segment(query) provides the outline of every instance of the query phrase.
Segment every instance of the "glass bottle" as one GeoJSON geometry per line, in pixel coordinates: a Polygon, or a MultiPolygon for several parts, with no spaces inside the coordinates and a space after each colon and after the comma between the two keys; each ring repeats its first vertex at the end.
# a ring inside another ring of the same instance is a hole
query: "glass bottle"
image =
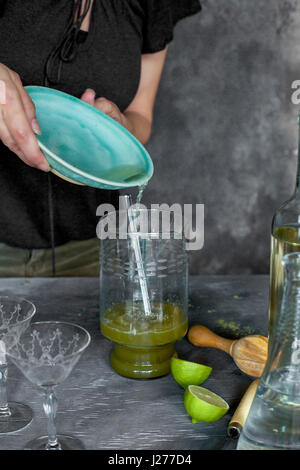
{"type": "Polygon", "coordinates": [[[175,230],[172,212],[153,209],[132,209],[127,227],[127,211],[112,212],[102,218],[101,225],[106,233],[105,238],[100,235],[100,322],[103,335],[115,344],[110,357],[113,369],[121,375],[133,378],[152,378],[168,374],[170,370],[170,360],[175,351],[174,343],[186,334],[188,326],[188,260],[183,234],[175,230]],[[165,232],[159,222],[163,218],[170,221],[170,229],[165,232]],[[137,224],[135,228],[130,224],[130,220],[137,224]]]}
{"type": "Polygon", "coordinates": [[[282,262],[284,269],[285,279],[281,310],[274,326],[272,336],[269,340],[269,351],[267,363],[262,376],[245,425],[241,434],[238,444],[238,450],[283,450],[288,449],[293,450],[300,449],[300,253],[291,253],[284,255],[282,262]]]}
{"type": "MultiPolygon", "coordinates": [[[[289,200],[283,203],[275,213],[272,221],[271,238],[270,276],[269,320],[269,337],[273,335],[273,330],[280,312],[283,290],[283,283],[284,275],[282,263],[283,256],[287,253],[296,252],[300,252],[300,189],[299,185],[300,181],[300,148],[299,146],[298,157],[298,166],[295,191],[289,200]]],[[[300,117],[298,117],[298,125],[300,121],[300,117]]]]}

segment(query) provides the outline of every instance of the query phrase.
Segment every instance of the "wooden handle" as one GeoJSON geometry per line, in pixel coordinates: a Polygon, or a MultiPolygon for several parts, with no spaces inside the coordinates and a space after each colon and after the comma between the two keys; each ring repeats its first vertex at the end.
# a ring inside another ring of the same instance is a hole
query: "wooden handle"
{"type": "Polygon", "coordinates": [[[203,326],[199,325],[194,325],[189,329],[188,336],[189,341],[194,345],[204,347],[210,347],[219,349],[224,351],[232,356],[232,348],[234,344],[235,344],[237,340],[232,340],[223,338],[217,335],[207,328],[203,326]]]}
{"type": "Polygon", "coordinates": [[[232,418],[228,426],[228,430],[227,431],[229,436],[233,438],[238,438],[243,428],[247,418],[254,398],[257,388],[260,379],[256,379],[258,380],[253,381],[246,391],[232,418]]]}

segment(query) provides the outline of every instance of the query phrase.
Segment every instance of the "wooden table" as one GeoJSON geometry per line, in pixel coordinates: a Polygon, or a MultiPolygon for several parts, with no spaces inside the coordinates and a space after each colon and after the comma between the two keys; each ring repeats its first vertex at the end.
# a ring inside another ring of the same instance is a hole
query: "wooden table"
{"type": "MultiPolygon", "coordinates": [[[[92,342],[67,380],[57,388],[59,407],[57,415],[57,428],[59,433],[72,435],[81,438],[87,449],[152,449],[161,450],[234,449],[237,443],[226,436],[228,422],[251,379],[238,370],[231,358],[221,351],[191,346],[185,338],[176,344],[179,357],[212,366],[213,370],[204,386],[222,396],[230,404],[230,412],[218,422],[192,424],[183,406],[183,391],[170,376],[147,381],[142,381],[123,378],[112,371],[109,361],[110,342],[101,335],[99,327],[98,294],[98,278],[14,279],[0,279],[0,295],[16,295],[23,296],[34,302],[37,307],[36,321],[47,320],[58,320],[71,321],[83,326],[91,333],[92,342]]],[[[235,338],[254,333],[267,334],[268,276],[190,276],[189,324],[200,323],[227,337],[235,338]]],[[[0,449],[22,449],[26,443],[35,437],[46,434],[46,419],[43,412],[41,392],[28,382],[15,366],[9,362],[8,394],[10,400],[19,401],[29,404],[34,412],[34,419],[26,429],[12,434],[0,436],[0,449]]]]}

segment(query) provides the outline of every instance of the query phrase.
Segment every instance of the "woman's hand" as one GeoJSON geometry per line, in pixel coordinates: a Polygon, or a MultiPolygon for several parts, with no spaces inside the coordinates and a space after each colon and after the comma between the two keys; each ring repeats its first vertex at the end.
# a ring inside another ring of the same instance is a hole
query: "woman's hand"
{"type": "Polygon", "coordinates": [[[42,133],[36,118],[35,107],[32,101],[23,86],[20,78],[17,73],[0,63],[0,140],[26,164],[44,171],[49,171],[49,165],[39,147],[35,135],[42,133]]]}
{"type": "Polygon", "coordinates": [[[150,137],[152,125],[154,103],[167,52],[167,47],[163,50],[155,53],[142,55],[141,68],[141,74],[139,86],[136,94],[133,100],[123,113],[119,109],[116,104],[104,98],[95,98],[95,92],[91,89],[87,89],[80,98],[84,101],[94,106],[106,114],[114,119],[122,125],[138,139],[142,144],[146,144],[150,137]]]}
{"type": "Polygon", "coordinates": [[[116,104],[103,97],[97,98],[95,96],[95,91],[91,89],[86,89],[86,90],[81,97],[82,100],[95,107],[106,114],[126,128],[130,132],[143,144],[146,143],[150,135],[151,125],[147,119],[142,115],[140,113],[132,112],[131,113],[129,109],[122,113],[116,104]]]}
{"type": "Polygon", "coordinates": [[[95,96],[95,91],[91,89],[87,89],[81,97],[82,100],[95,107],[115,120],[125,127],[129,130],[127,126],[129,125],[125,116],[119,109],[116,104],[103,97],[97,98],[95,96]]]}

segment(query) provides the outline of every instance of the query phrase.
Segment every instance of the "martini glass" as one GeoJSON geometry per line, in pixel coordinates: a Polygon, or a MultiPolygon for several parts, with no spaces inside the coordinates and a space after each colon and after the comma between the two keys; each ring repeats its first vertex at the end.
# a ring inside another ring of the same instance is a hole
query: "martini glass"
{"type": "Polygon", "coordinates": [[[24,428],[32,421],[32,410],[26,405],[19,403],[7,401],[7,395],[6,386],[8,369],[6,359],[6,353],[18,340],[20,336],[28,327],[32,318],[36,311],[34,304],[22,298],[4,296],[0,296],[0,434],[4,434],[14,432],[24,428]]]}
{"type": "Polygon", "coordinates": [[[14,363],[23,373],[28,380],[43,390],[44,396],[43,406],[48,422],[48,436],[39,437],[28,443],[24,448],[32,450],[71,450],[84,449],[83,445],[80,440],[70,436],[61,435],[57,435],[56,430],[55,419],[58,401],[55,392],[55,387],[64,381],[69,375],[83,352],[89,344],[91,339],[89,333],[83,328],[75,324],[63,322],[47,322],[33,322],[30,326],[20,338],[18,342],[8,351],[8,355],[14,363]]]}

